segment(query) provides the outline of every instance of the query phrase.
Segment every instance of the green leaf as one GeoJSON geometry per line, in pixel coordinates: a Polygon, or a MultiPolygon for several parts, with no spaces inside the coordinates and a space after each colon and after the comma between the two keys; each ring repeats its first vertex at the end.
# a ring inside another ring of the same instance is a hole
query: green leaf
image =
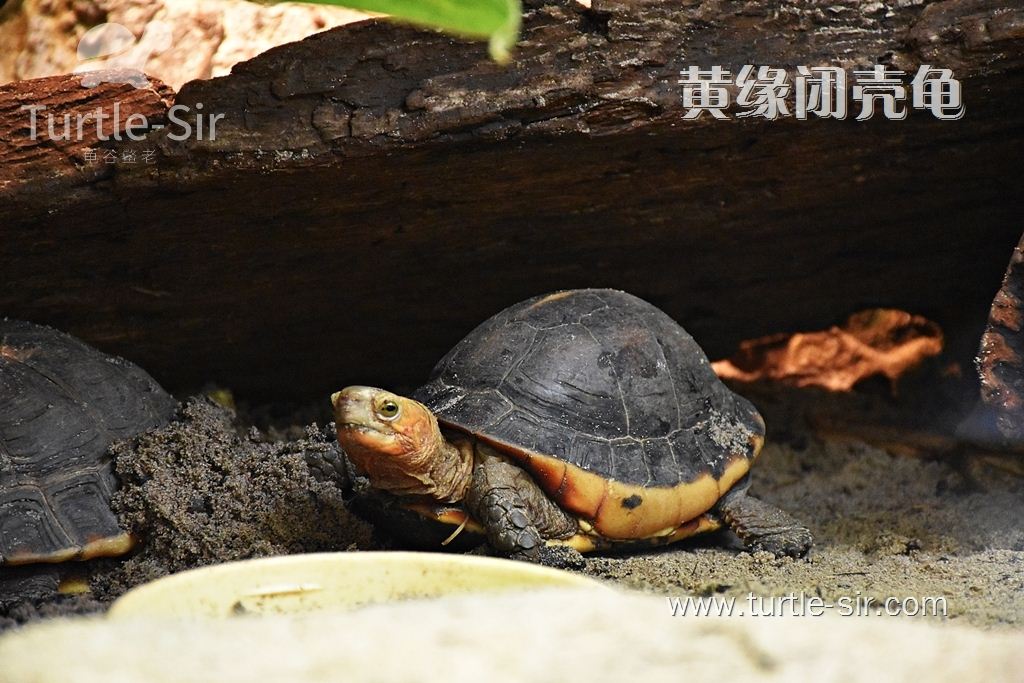
{"type": "Polygon", "coordinates": [[[522,12],[520,0],[303,0],[311,3],[341,6],[353,9],[387,14],[395,19],[421,26],[440,29],[465,38],[489,40],[489,54],[496,61],[503,63],[509,61],[511,49],[518,40],[522,12]]]}

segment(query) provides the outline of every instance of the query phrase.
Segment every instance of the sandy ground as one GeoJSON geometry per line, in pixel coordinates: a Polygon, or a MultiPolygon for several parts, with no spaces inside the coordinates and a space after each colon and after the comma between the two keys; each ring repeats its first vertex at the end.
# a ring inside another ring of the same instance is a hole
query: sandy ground
{"type": "MultiPolygon", "coordinates": [[[[895,456],[857,440],[820,437],[794,420],[772,430],[784,420],[768,410],[769,442],[756,467],[751,492],[801,518],[814,532],[817,542],[808,560],[777,560],[766,555],[741,552],[734,537],[724,533],[644,554],[588,557],[583,573],[670,597],[691,594],[735,597],[744,605],[748,595],[818,597],[831,604],[859,598],[875,600],[869,611],[874,612],[889,598],[943,599],[948,620],[977,627],[1000,628],[1024,626],[1024,479],[964,465],[973,461],[969,454],[941,460],[895,456]]],[[[328,429],[291,430],[290,441],[274,441],[263,432],[240,427],[228,412],[206,401],[187,403],[180,422],[145,436],[115,453],[123,488],[114,502],[125,524],[144,541],[130,558],[59,568],[88,579],[91,594],[55,599],[39,598],[53,587],[9,574],[0,593],[0,628],[54,613],[97,611],[132,585],[184,568],[247,557],[335,549],[374,549],[382,543],[369,526],[348,513],[337,485],[337,455],[328,429]]]]}

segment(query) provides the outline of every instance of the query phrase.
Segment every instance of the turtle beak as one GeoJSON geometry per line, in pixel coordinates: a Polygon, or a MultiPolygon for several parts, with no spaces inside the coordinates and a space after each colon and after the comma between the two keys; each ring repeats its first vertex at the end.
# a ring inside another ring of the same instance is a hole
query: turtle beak
{"type": "Polygon", "coordinates": [[[334,411],[337,412],[340,408],[344,400],[344,395],[343,391],[339,391],[331,394],[331,401],[334,411]]]}
{"type": "Polygon", "coordinates": [[[334,410],[335,420],[338,425],[350,425],[369,426],[374,425],[377,421],[373,413],[373,399],[381,390],[375,388],[362,386],[351,386],[333,394],[331,399],[334,410]]]}

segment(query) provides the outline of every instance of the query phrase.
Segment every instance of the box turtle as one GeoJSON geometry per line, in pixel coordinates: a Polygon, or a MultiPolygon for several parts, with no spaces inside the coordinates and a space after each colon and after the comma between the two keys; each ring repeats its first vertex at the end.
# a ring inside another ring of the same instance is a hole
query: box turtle
{"type": "Polygon", "coordinates": [[[622,291],[590,289],[558,292],[521,302],[488,319],[462,340],[437,364],[428,383],[408,398],[372,387],[350,386],[332,396],[339,442],[354,466],[372,486],[426,517],[482,531],[494,550],[511,557],[538,561],[548,549],[567,546],[580,551],[668,543],[727,525],[751,549],[792,556],[804,556],[811,544],[811,533],[786,513],[746,494],[750,468],[764,443],[765,423],[751,403],[730,391],[715,375],[704,352],[681,326],[653,305],[622,291]]]}
{"type": "Polygon", "coordinates": [[[131,548],[132,539],[121,530],[108,502],[116,483],[106,451],[109,444],[169,422],[178,404],[147,373],[129,362],[105,354],[62,332],[26,322],[4,319],[0,321],[0,566],[59,562],[122,554],[131,548]]]}

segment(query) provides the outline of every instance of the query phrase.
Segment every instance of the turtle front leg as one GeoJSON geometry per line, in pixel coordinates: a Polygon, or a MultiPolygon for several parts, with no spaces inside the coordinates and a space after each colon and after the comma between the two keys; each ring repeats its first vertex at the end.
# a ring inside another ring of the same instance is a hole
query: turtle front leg
{"type": "Polygon", "coordinates": [[[478,446],[471,482],[465,498],[466,509],[485,529],[488,542],[496,552],[511,558],[544,563],[548,553],[545,539],[566,537],[576,532],[577,523],[550,500],[527,473],[484,447],[478,446]]]}
{"type": "Polygon", "coordinates": [[[787,513],[778,508],[746,494],[745,491],[737,491],[726,495],[720,500],[716,508],[718,514],[726,525],[731,528],[751,551],[767,551],[778,557],[802,557],[806,555],[814,540],[809,530],[787,513]]]}
{"type": "Polygon", "coordinates": [[[530,522],[526,506],[517,492],[512,488],[497,486],[483,491],[478,495],[473,495],[472,487],[467,499],[468,507],[472,514],[485,528],[488,541],[494,550],[513,559],[522,559],[535,562],[540,561],[540,551],[543,541],[535,525],[530,522]]]}

